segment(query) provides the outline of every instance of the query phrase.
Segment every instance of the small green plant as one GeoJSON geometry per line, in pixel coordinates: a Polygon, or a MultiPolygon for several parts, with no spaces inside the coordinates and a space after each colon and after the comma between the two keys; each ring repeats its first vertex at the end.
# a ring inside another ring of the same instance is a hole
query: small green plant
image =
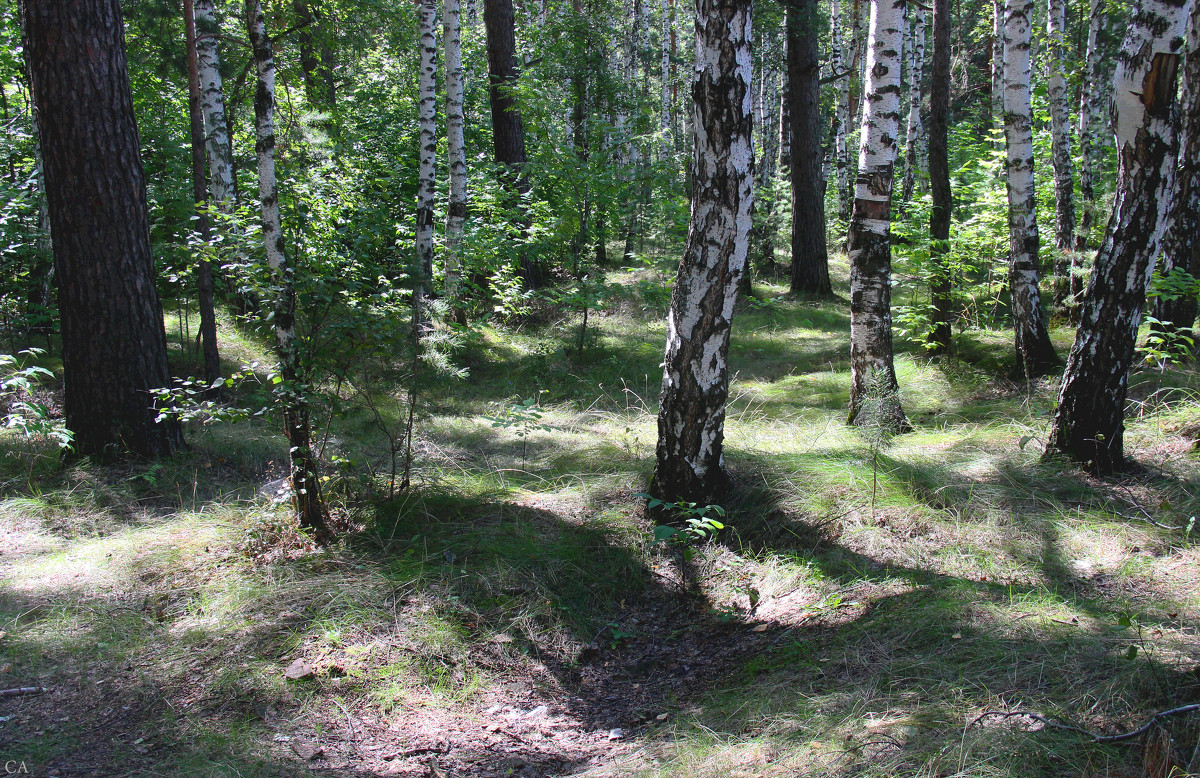
{"type": "Polygon", "coordinates": [[[694,547],[711,539],[727,526],[713,516],[724,518],[725,510],[721,506],[712,504],[701,506],[693,502],[681,501],[677,503],[654,498],[647,494],[641,493],[634,496],[648,500],[647,507],[651,510],[661,509],[670,519],[671,523],[655,526],[653,533],[654,539],[651,545],[663,544],[678,550],[685,559],[691,559],[694,554],[694,547]]]}
{"type": "Polygon", "coordinates": [[[0,420],[0,425],[27,439],[49,439],[61,449],[71,449],[74,436],[61,419],[53,418],[50,410],[45,404],[36,402],[32,398],[35,387],[46,377],[53,377],[52,372],[40,366],[26,364],[31,360],[44,353],[44,349],[32,348],[13,354],[0,354],[0,404],[7,404],[9,410],[0,420]],[[30,399],[16,399],[24,396],[30,399]]]}
{"type": "Polygon", "coordinates": [[[544,412],[538,404],[540,395],[547,394],[549,390],[540,390],[538,394],[533,397],[521,399],[507,407],[503,415],[495,417],[485,417],[491,419],[493,428],[512,429],[521,441],[521,468],[525,469],[528,437],[534,430],[549,430],[553,428],[541,422],[544,412]]]}
{"type": "Polygon", "coordinates": [[[866,383],[866,392],[858,415],[855,421],[855,432],[868,448],[871,456],[872,474],[871,512],[874,519],[878,488],[878,466],[880,453],[890,447],[896,432],[894,409],[899,408],[899,402],[895,390],[876,372],[872,372],[866,383]]]}

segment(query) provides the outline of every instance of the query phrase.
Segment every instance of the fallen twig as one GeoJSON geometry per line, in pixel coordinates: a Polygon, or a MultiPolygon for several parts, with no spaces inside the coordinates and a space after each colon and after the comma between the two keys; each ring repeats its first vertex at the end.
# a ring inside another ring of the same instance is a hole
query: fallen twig
{"type": "Polygon", "coordinates": [[[991,715],[1004,718],[1026,717],[1042,723],[1047,727],[1073,732],[1087,736],[1095,743],[1109,743],[1130,740],[1143,734],[1161,719],[1200,710],[1200,702],[1153,713],[1144,724],[1130,731],[1114,735],[1103,735],[1077,726],[1056,722],[1041,714],[1025,711],[986,711],[972,722],[972,727],[991,715]]]}
{"type": "Polygon", "coordinates": [[[408,758],[413,756],[425,754],[444,755],[450,754],[451,746],[449,742],[445,741],[433,747],[423,747],[411,749],[398,753],[399,758],[408,758]]]}
{"type": "Polygon", "coordinates": [[[0,698],[7,697],[13,697],[40,694],[49,691],[44,687],[18,687],[16,688],[6,689],[0,690],[0,698]]]}

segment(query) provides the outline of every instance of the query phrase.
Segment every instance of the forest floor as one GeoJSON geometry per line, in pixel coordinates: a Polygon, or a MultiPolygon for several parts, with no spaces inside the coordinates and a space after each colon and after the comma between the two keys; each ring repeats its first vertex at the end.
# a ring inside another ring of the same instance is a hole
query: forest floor
{"type": "MultiPolygon", "coordinates": [[[[287,453],[269,419],[189,426],[190,451],[153,465],[60,464],[46,448],[0,438],[0,688],[40,687],[43,693],[0,697],[0,764],[41,776],[1006,776],[1167,776],[1200,766],[1200,720],[1170,716],[1129,741],[1103,744],[1032,717],[983,714],[1022,711],[1105,735],[1134,729],[1156,712],[1200,701],[1200,548],[1191,537],[1200,507],[1200,376],[1192,368],[1145,369],[1132,376],[1127,446],[1137,465],[1117,478],[1095,479],[1064,463],[1040,463],[1055,383],[1011,381],[1011,332],[972,329],[958,335],[956,358],[934,361],[899,346],[900,393],[916,431],[887,440],[843,426],[849,381],[846,302],[790,299],[768,284],[735,318],[726,453],[737,489],[724,506],[726,529],[686,561],[656,543],[638,497],[652,469],[664,314],[660,271],[645,269],[610,276],[625,290],[593,317],[585,351],[577,353],[578,317],[477,332],[466,353],[470,376],[432,381],[419,394],[413,486],[388,499],[389,451],[405,396],[373,383],[370,408],[345,392],[346,413],[321,435],[342,542],[319,551],[294,532],[271,492],[287,453]],[[513,409],[532,397],[541,416],[513,409]]],[[[262,357],[251,339],[222,327],[230,366],[262,357]]],[[[1073,334],[1063,327],[1053,337],[1064,356],[1073,334]]]]}

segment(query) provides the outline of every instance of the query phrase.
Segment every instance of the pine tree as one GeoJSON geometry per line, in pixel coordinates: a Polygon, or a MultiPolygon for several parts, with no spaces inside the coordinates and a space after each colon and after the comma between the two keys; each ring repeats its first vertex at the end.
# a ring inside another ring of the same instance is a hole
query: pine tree
{"type": "Polygon", "coordinates": [[[788,67],[791,131],[791,182],[793,191],[790,288],[792,293],[831,294],[832,288],[829,274],[824,209],[825,184],[822,175],[823,148],[821,139],[823,119],[820,107],[820,76],[818,52],[819,28],[816,0],[790,0],[787,10],[788,67]]]}
{"type": "Polygon", "coordinates": [[[952,343],[952,283],[946,261],[949,250],[952,203],[948,156],[948,126],[950,79],[950,33],[949,0],[933,0],[933,49],[931,63],[930,113],[928,145],[928,159],[932,204],[930,215],[931,261],[934,267],[934,274],[931,280],[931,295],[933,330],[931,338],[935,355],[950,352],[952,343]]]}

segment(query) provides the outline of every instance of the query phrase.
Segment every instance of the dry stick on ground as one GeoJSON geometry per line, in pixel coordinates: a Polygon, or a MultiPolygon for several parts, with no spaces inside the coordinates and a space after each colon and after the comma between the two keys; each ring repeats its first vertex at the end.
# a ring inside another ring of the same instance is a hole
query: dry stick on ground
{"type": "Polygon", "coordinates": [[[0,698],[8,697],[12,697],[41,694],[49,690],[43,687],[19,687],[0,690],[0,698]]]}
{"type": "Polygon", "coordinates": [[[991,715],[1004,718],[1008,718],[1020,716],[1029,718],[1042,723],[1047,727],[1073,732],[1087,736],[1095,743],[1110,743],[1130,740],[1143,734],[1151,728],[1160,719],[1192,712],[1200,710],[1200,703],[1195,703],[1155,713],[1142,725],[1134,730],[1114,735],[1104,735],[1092,732],[1086,729],[1053,721],[1041,714],[1025,711],[1006,712],[1002,711],[988,711],[982,714],[972,722],[972,727],[991,715]]]}

